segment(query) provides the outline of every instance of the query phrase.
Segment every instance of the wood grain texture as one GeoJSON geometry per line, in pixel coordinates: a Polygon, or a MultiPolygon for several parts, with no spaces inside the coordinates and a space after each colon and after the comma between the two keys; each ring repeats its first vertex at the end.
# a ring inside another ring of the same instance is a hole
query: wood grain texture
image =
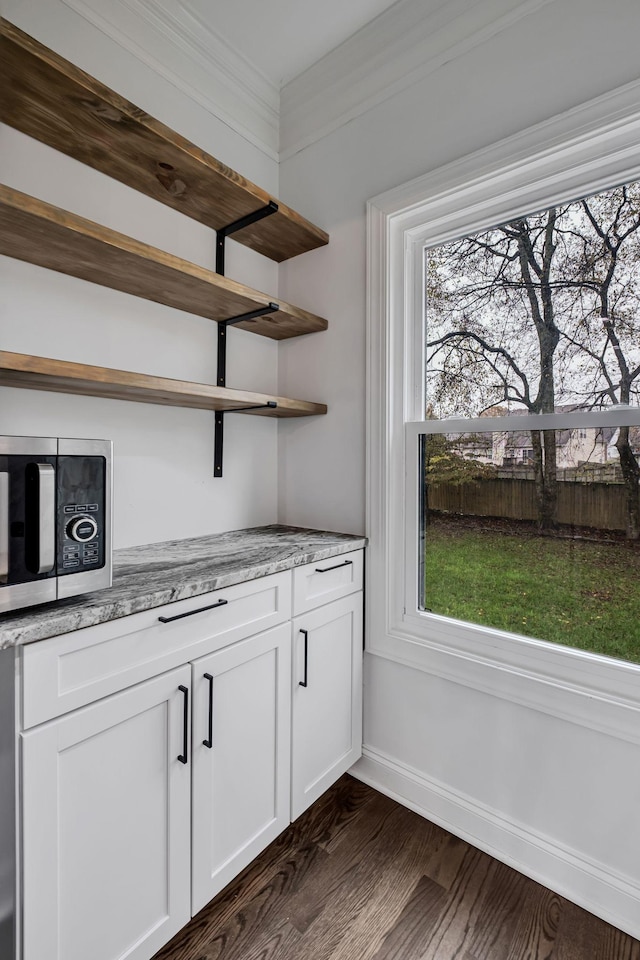
{"type": "Polygon", "coordinates": [[[326,414],[326,405],[222,387],[152,376],[131,372],[15,353],[0,351],[0,385],[147,403],[211,410],[244,412],[243,407],[253,407],[275,401],[278,407],[250,410],[246,414],[279,418],[308,416],[326,414]]]}
{"type": "Polygon", "coordinates": [[[541,886],[527,882],[526,898],[519,913],[517,926],[511,942],[507,960],[551,960],[556,943],[559,923],[562,912],[562,899],[556,894],[541,886]]]}
{"type": "Polygon", "coordinates": [[[512,890],[509,885],[496,882],[504,878],[502,865],[477,849],[470,847],[463,860],[444,907],[434,927],[432,936],[422,960],[439,960],[443,957],[463,956],[467,951],[480,960],[485,956],[490,956],[496,960],[504,960],[515,924],[514,913],[521,895],[520,889],[512,890]],[[490,916],[491,924],[486,923],[490,916]]]}
{"type": "MultiPolygon", "coordinates": [[[[0,253],[15,258],[219,322],[247,313],[272,302],[272,298],[249,287],[8,187],[0,184],[0,253]]],[[[240,322],[237,327],[277,340],[324,330],[328,325],[326,320],[283,301],[274,300],[280,308],[277,312],[254,320],[240,322]]]]}
{"type": "Polygon", "coordinates": [[[383,916],[388,917],[391,912],[401,913],[407,898],[407,889],[395,884],[393,872],[381,870],[380,865],[393,855],[396,869],[409,869],[414,847],[410,824],[399,822],[397,806],[381,796],[379,802],[369,806],[367,818],[353,824],[345,842],[333,847],[327,857],[299,888],[287,905],[287,915],[297,930],[323,945],[318,950],[318,958],[331,956],[339,940],[345,956],[358,957],[362,950],[362,941],[370,942],[380,913],[379,900],[384,900],[383,916]]]}
{"type": "Polygon", "coordinates": [[[454,836],[433,824],[434,838],[433,850],[425,869],[425,874],[431,879],[446,890],[450,890],[458,874],[463,860],[469,849],[469,845],[464,841],[454,836]]]}
{"type": "MultiPolygon", "coordinates": [[[[0,22],[0,120],[70,156],[217,230],[267,205],[272,196],[61,57],[2,18],[0,22]]],[[[280,202],[277,213],[233,235],[234,239],[279,262],[327,243],[329,235],[280,202]]]]}
{"type": "Polygon", "coordinates": [[[420,957],[427,947],[432,934],[432,928],[443,908],[446,893],[443,888],[428,877],[423,876],[417,883],[409,899],[394,925],[387,932],[380,947],[372,960],[405,960],[410,957],[420,957]]]}
{"type": "Polygon", "coordinates": [[[392,801],[346,775],[293,824],[153,959],[158,960],[640,960],[640,943],[392,801]]]}
{"type": "Polygon", "coordinates": [[[572,903],[564,902],[559,921],[556,946],[550,960],[607,960],[640,960],[640,941],[633,939],[600,919],[582,910],[572,903]]]}

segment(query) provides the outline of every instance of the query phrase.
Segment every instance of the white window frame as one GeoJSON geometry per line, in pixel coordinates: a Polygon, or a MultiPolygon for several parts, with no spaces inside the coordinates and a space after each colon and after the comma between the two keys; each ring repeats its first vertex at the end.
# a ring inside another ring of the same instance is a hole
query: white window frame
{"type": "MultiPolygon", "coordinates": [[[[375,198],[367,205],[367,437],[367,527],[371,545],[368,555],[368,650],[372,653],[489,690],[502,685],[506,673],[511,675],[514,698],[518,698],[516,676],[541,680],[555,688],[586,691],[640,706],[640,666],[423,612],[417,611],[418,513],[418,435],[429,431],[424,420],[424,249],[489,228],[515,216],[611,188],[617,184],[640,179],[640,83],[634,83],[375,198]]],[[[605,412],[549,415],[549,428],[640,422],[638,411],[620,408],[605,412]]],[[[448,432],[478,430],[478,423],[448,421],[435,429],[448,432]]],[[[509,417],[508,429],[518,428],[517,417],[509,417]]]]}

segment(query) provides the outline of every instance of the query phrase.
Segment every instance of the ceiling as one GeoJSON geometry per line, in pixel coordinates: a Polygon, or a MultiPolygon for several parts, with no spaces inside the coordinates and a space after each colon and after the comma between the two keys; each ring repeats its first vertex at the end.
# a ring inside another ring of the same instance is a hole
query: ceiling
{"type": "Polygon", "coordinates": [[[255,0],[183,0],[183,6],[189,9],[206,28],[221,37],[228,46],[248,60],[278,88],[302,72],[396,2],[396,0],[263,0],[257,4],[255,0]]]}

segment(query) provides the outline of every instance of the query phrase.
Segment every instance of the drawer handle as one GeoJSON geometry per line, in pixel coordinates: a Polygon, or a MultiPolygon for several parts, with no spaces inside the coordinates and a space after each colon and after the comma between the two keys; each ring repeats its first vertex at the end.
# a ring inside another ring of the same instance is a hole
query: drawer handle
{"type": "Polygon", "coordinates": [[[219,607],[228,603],[226,599],[221,599],[215,603],[183,613],[169,617],[158,617],[159,622],[164,623],[168,623],[219,607]]]}
{"type": "Polygon", "coordinates": [[[211,749],[213,745],[213,683],[214,677],[210,674],[205,672],[204,677],[209,683],[209,695],[208,718],[208,739],[203,740],[204,747],[211,749]]]}
{"type": "Polygon", "coordinates": [[[186,765],[188,761],[188,722],[189,700],[189,691],[187,687],[183,685],[179,685],[178,689],[184,694],[183,730],[183,753],[177,756],[178,761],[186,765]]]}
{"type": "Polygon", "coordinates": [[[308,685],[308,631],[303,629],[299,631],[304,637],[304,679],[301,681],[299,681],[299,685],[306,688],[308,685]]]}
{"type": "Polygon", "coordinates": [[[327,568],[316,568],[315,571],[317,573],[325,573],[342,567],[348,565],[352,565],[354,561],[348,560],[343,562],[327,568]]]}

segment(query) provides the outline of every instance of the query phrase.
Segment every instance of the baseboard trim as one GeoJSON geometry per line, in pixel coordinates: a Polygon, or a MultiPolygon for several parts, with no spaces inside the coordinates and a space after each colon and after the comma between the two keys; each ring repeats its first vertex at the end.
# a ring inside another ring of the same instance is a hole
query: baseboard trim
{"type": "Polygon", "coordinates": [[[603,864],[588,858],[550,838],[529,830],[525,826],[421,773],[371,748],[364,747],[362,757],[349,771],[351,775],[454,834],[635,938],[640,939],[640,883],[610,870],[603,864]]]}

